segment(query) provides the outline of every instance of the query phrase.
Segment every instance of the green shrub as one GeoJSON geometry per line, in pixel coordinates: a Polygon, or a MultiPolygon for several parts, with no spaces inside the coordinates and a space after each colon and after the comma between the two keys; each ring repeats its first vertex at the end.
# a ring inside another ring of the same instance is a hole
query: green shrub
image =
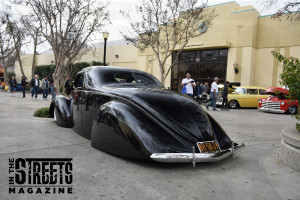
{"type": "Polygon", "coordinates": [[[92,61],[92,66],[103,66],[103,63],[101,62],[96,61],[92,61]]]}
{"type": "Polygon", "coordinates": [[[54,73],[55,69],[55,65],[38,65],[40,66],[36,66],[36,68],[34,74],[38,75],[40,79],[44,78],[46,76],[50,79],[48,80],[52,79],[52,74],[54,73]]]}
{"type": "MultiPolygon", "coordinates": [[[[285,86],[288,86],[289,90],[289,97],[292,101],[296,101],[297,100],[299,104],[300,102],[300,61],[298,58],[294,57],[291,56],[287,58],[277,52],[273,51],[271,52],[275,58],[277,58],[278,61],[283,63],[283,71],[281,75],[280,76],[282,80],[280,83],[281,84],[285,86]]],[[[298,121],[297,123],[296,121],[296,128],[300,133],[300,122],[299,124],[300,118],[300,108],[298,108],[297,113],[291,116],[295,117],[298,121]]]]}
{"type": "Polygon", "coordinates": [[[80,62],[82,63],[78,63],[72,64],[70,75],[74,80],[76,75],[76,74],[83,69],[87,67],[91,66],[91,64],[86,62],[80,62]]]}
{"type": "Polygon", "coordinates": [[[10,80],[13,75],[16,79],[16,75],[15,72],[8,72],[7,74],[7,78],[10,80]]]}
{"type": "Polygon", "coordinates": [[[30,84],[29,82],[26,86],[26,90],[30,91],[30,84]]]}
{"type": "Polygon", "coordinates": [[[37,117],[49,118],[50,117],[49,114],[49,107],[43,107],[45,108],[41,108],[39,109],[34,112],[34,116],[37,117]]]}

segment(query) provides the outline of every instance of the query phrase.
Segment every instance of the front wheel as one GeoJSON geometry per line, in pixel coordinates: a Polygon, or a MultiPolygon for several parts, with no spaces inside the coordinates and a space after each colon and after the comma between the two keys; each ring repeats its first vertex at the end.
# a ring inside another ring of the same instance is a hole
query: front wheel
{"type": "Polygon", "coordinates": [[[235,100],[231,100],[229,103],[229,108],[234,109],[238,108],[238,102],[235,100]]]}
{"type": "Polygon", "coordinates": [[[290,106],[288,109],[288,113],[292,114],[296,114],[297,112],[297,107],[294,105],[290,106]]]}

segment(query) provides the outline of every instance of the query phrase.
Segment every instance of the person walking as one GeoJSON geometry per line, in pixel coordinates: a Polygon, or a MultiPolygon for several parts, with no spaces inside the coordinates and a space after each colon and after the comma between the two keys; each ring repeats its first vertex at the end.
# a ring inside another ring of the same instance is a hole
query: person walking
{"type": "Polygon", "coordinates": [[[31,93],[32,100],[34,95],[35,93],[35,98],[36,100],[38,95],[39,89],[39,85],[40,85],[38,77],[38,75],[35,75],[33,79],[31,80],[30,85],[32,89],[31,91],[32,95],[31,93]]]}
{"type": "Polygon", "coordinates": [[[10,86],[10,90],[12,94],[11,98],[12,97],[15,97],[15,94],[17,85],[17,81],[16,81],[14,76],[13,75],[9,81],[10,86]]]}
{"type": "Polygon", "coordinates": [[[215,76],[214,81],[211,85],[211,100],[206,106],[207,110],[209,110],[209,106],[213,105],[211,106],[213,106],[213,110],[216,111],[217,111],[216,106],[216,102],[218,95],[218,88],[217,84],[219,80],[219,79],[220,78],[216,77],[215,76]]]}
{"type": "Polygon", "coordinates": [[[191,76],[190,73],[187,73],[186,76],[187,77],[182,80],[182,84],[180,85],[185,86],[186,86],[186,94],[191,97],[193,98],[193,89],[196,85],[195,86],[195,82],[192,78],[191,80],[191,76]]]}
{"type": "Polygon", "coordinates": [[[224,109],[228,111],[228,95],[229,91],[228,88],[230,83],[227,81],[226,82],[223,89],[222,96],[223,99],[221,109],[222,110],[224,109]]]}
{"type": "Polygon", "coordinates": [[[73,89],[73,83],[72,78],[70,75],[69,78],[66,82],[64,87],[65,87],[66,91],[66,95],[67,93],[68,97],[71,93],[73,89]]]}
{"type": "Polygon", "coordinates": [[[47,100],[49,88],[49,84],[47,76],[45,76],[43,80],[42,78],[42,83],[41,87],[43,91],[43,100],[47,100]]]}
{"type": "Polygon", "coordinates": [[[50,81],[50,86],[51,90],[52,100],[56,97],[55,88],[55,86],[53,81],[54,80],[50,81]]]}
{"type": "Polygon", "coordinates": [[[23,76],[21,76],[21,84],[22,90],[23,98],[25,98],[26,89],[26,85],[29,83],[25,80],[27,79],[23,76]]]}

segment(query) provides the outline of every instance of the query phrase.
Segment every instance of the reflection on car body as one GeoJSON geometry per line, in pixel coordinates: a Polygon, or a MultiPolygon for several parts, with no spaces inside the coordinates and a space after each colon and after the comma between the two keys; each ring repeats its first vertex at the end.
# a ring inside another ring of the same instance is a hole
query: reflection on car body
{"type": "Polygon", "coordinates": [[[50,116],[55,118],[57,125],[64,127],[72,127],[75,132],[84,137],[91,140],[91,145],[100,150],[119,156],[138,159],[150,159],[161,162],[214,162],[228,157],[234,155],[234,152],[245,145],[233,142],[217,122],[207,113],[201,107],[198,103],[182,94],[165,89],[161,83],[153,76],[147,73],[136,70],[122,68],[118,67],[107,66],[105,67],[92,67],[86,68],[77,74],[74,85],[74,98],[68,98],[63,96],[59,96],[52,101],[50,107],[50,116]],[[203,144],[201,148],[207,147],[207,153],[201,153],[197,143],[203,144]],[[211,149],[211,144],[216,147],[218,143],[219,149],[211,149]]]}

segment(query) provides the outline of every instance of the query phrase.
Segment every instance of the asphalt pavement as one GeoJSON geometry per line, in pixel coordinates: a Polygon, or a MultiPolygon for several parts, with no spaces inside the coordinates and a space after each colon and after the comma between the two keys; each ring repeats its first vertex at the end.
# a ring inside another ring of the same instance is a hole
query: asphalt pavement
{"type": "Polygon", "coordinates": [[[70,129],[57,127],[53,119],[45,118],[38,118],[33,116],[34,111],[39,108],[49,106],[51,100],[43,100],[40,94],[37,100],[32,100],[28,93],[26,98],[21,98],[21,93],[17,93],[15,98],[11,94],[0,91],[0,199],[56,199],[140,199],[189,199],[193,200],[202,199],[233,199],[296,200],[300,200],[300,174],[282,163],[280,156],[280,150],[281,130],[295,125],[295,121],[290,115],[265,113],[260,112],[256,109],[239,109],[227,111],[208,111],[222,126],[227,132],[231,139],[238,143],[244,142],[246,147],[238,153],[235,161],[231,158],[215,163],[198,163],[195,169],[191,164],[165,164],[152,161],[143,161],[120,158],[103,152],[91,147],[90,142],[78,135],[70,129]],[[9,194],[9,158],[62,158],[73,158],[73,194],[9,194]]]}

